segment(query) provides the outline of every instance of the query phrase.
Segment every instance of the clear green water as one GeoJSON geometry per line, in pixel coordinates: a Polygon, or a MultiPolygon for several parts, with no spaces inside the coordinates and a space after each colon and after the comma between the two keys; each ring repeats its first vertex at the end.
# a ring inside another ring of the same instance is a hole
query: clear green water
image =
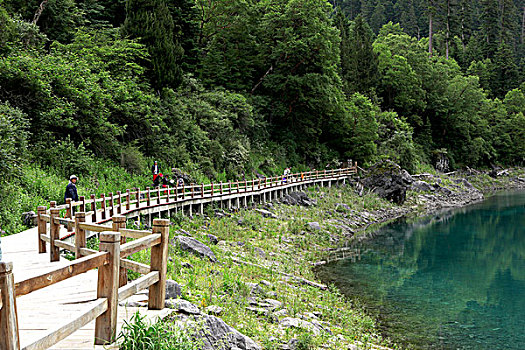
{"type": "Polygon", "coordinates": [[[383,228],[368,239],[355,245],[360,251],[360,260],[353,262],[347,259],[329,265],[319,272],[321,279],[335,284],[349,297],[360,299],[370,312],[380,318],[382,332],[403,347],[417,349],[525,349],[525,192],[496,195],[480,204],[440,214],[413,222],[400,221],[383,228]]]}

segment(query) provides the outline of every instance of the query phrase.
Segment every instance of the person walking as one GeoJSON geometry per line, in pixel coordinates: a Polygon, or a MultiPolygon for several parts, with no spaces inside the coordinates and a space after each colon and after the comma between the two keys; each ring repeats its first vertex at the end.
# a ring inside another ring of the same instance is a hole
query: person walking
{"type": "Polygon", "coordinates": [[[72,201],[77,201],[79,200],[77,192],[76,183],[78,179],[76,175],[70,175],[70,180],[66,188],[64,196],[64,202],[66,202],[67,198],[71,198],[72,201]]]}
{"type": "Polygon", "coordinates": [[[162,176],[160,173],[160,167],[157,161],[154,161],[154,163],[151,168],[153,177],[153,181],[155,184],[155,181],[159,175],[160,174],[162,176]]]}

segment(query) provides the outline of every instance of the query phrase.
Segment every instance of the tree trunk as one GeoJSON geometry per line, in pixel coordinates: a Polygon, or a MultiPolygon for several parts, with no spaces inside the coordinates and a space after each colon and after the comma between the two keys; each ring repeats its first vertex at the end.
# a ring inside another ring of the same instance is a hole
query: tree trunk
{"type": "Polygon", "coordinates": [[[525,41],[523,40],[525,36],[525,6],[523,6],[523,16],[521,20],[521,43],[522,45],[525,41]]]}
{"type": "Polygon", "coordinates": [[[447,0],[447,10],[446,29],[446,40],[445,44],[446,48],[446,58],[448,61],[449,57],[449,49],[450,31],[450,0],[447,0]]]}
{"type": "Polygon", "coordinates": [[[462,6],[461,15],[461,36],[463,52],[464,53],[466,49],[465,29],[464,21],[465,19],[465,7],[463,1],[461,5],[462,6]]]}
{"type": "Polygon", "coordinates": [[[432,57],[433,53],[433,8],[433,1],[431,0],[429,3],[429,56],[432,57]]]}

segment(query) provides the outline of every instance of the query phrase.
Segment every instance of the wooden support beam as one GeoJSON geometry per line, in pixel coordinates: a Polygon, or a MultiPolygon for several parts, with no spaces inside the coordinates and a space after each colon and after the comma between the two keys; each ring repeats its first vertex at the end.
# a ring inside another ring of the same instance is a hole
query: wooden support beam
{"type": "Polygon", "coordinates": [[[121,259],[120,262],[121,269],[123,268],[132,270],[133,271],[142,274],[148,274],[150,271],[150,266],[145,264],[126,259],[121,259]]]}
{"type": "Polygon", "coordinates": [[[102,199],[101,203],[102,215],[102,220],[106,220],[106,201],[105,194],[101,194],[101,199],[102,199]]]}
{"type": "Polygon", "coordinates": [[[12,271],[14,265],[10,262],[0,262],[0,299],[1,303],[0,314],[0,350],[20,350],[20,345],[18,323],[16,304],[14,279],[12,271]]]}
{"type": "Polygon", "coordinates": [[[121,233],[121,236],[125,236],[127,237],[136,239],[151,235],[152,232],[151,231],[143,230],[123,229],[122,228],[119,232],[121,233]]]}
{"type": "Polygon", "coordinates": [[[96,232],[101,232],[111,230],[111,227],[105,226],[105,225],[89,223],[79,223],[79,227],[87,231],[96,232]]]}
{"type": "Polygon", "coordinates": [[[41,234],[47,235],[47,222],[48,221],[44,220],[43,215],[45,215],[47,210],[46,206],[39,206],[37,210],[38,214],[38,249],[39,253],[46,253],[46,242],[40,239],[41,234]]]}
{"type": "Polygon", "coordinates": [[[126,192],[126,211],[129,211],[130,209],[131,196],[130,189],[127,189],[126,192]]]}
{"type": "MultiPolygon", "coordinates": [[[[112,219],[112,231],[119,232],[121,230],[126,228],[126,217],[124,216],[113,216],[112,219]]],[[[119,274],[119,287],[120,287],[124,286],[127,282],[127,270],[125,269],[120,269],[119,274]]],[[[120,243],[122,245],[126,244],[126,237],[122,235],[121,234],[120,243]]]]}
{"type": "Polygon", "coordinates": [[[97,220],[97,212],[95,196],[94,194],[91,194],[91,211],[93,212],[92,217],[92,222],[96,222],[97,220]]]}
{"type": "Polygon", "coordinates": [[[153,225],[153,234],[159,234],[161,240],[160,244],[152,247],[151,252],[151,271],[159,271],[159,281],[152,285],[149,289],[149,295],[148,308],[154,310],[160,310],[164,308],[166,291],[165,292],[166,282],[168,250],[169,232],[169,220],[161,219],[155,219],[153,225]]]}
{"type": "Polygon", "coordinates": [[[85,222],[85,212],[80,212],[75,215],[75,258],[78,259],[82,256],[81,253],[80,249],[86,247],[86,234],[85,230],[80,227],[80,224],[85,222]]]}
{"type": "Polygon", "coordinates": [[[118,301],[122,301],[137,293],[142,290],[146,289],[159,281],[159,271],[152,271],[125,286],[120,288],[118,292],[118,301]]]}
{"type": "Polygon", "coordinates": [[[122,204],[121,196],[122,198],[121,194],[121,191],[117,191],[117,213],[120,214],[121,214],[121,202],[122,204]]]}
{"type": "Polygon", "coordinates": [[[59,261],[60,257],[59,252],[59,248],[54,245],[55,240],[59,240],[59,236],[60,224],[56,222],[55,218],[58,218],[60,209],[56,208],[51,208],[50,213],[51,220],[50,225],[50,262],[59,261]]]}
{"type": "Polygon", "coordinates": [[[110,343],[115,340],[117,324],[118,292],[120,257],[120,234],[117,232],[106,232],[100,233],[100,250],[109,253],[108,264],[101,266],[98,270],[98,275],[97,298],[107,298],[107,310],[96,319],[95,330],[95,345],[102,345],[110,343]]]}

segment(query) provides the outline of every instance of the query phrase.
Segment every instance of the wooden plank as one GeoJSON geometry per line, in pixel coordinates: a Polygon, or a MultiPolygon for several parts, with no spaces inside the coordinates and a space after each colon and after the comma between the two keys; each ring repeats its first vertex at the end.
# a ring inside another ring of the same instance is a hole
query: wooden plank
{"type": "Polygon", "coordinates": [[[106,231],[111,230],[111,227],[103,225],[90,223],[79,223],[79,227],[87,231],[96,232],[102,232],[106,231]]]}
{"type": "Polygon", "coordinates": [[[105,251],[88,257],[81,258],[70,263],[68,266],[59,268],[47,273],[21,281],[16,284],[16,295],[19,296],[24,295],[72,277],[103,265],[107,263],[108,255],[105,251]]]}
{"type": "Polygon", "coordinates": [[[57,224],[67,226],[69,224],[74,224],[75,221],[73,219],[65,218],[55,217],[54,220],[55,224],[57,224]]]}
{"type": "Polygon", "coordinates": [[[69,251],[71,252],[75,252],[76,249],[74,245],[70,243],[64,242],[66,241],[55,240],[54,243],[55,246],[69,251]]]}
{"type": "Polygon", "coordinates": [[[149,287],[155,283],[159,282],[159,271],[152,271],[136,280],[120,288],[118,293],[118,297],[119,301],[124,300],[137,293],[149,287]]]}
{"type": "Polygon", "coordinates": [[[108,300],[105,298],[100,298],[93,302],[87,309],[82,312],[80,316],[72,321],[68,321],[51,330],[45,336],[25,347],[21,350],[40,350],[47,349],[70,335],[96,318],[105,312],[108,308],[108,300]]]}
{"type": "Polygon", "coordinates": [[[152,233],[151,231],[143,230],[123,229],[122,228],[119,232],[124,236],[136,239],[145,237],[151,235],[152,233]]]}
{"type": "Polygon", "coordinates": [[[41,235],[40,236],[41,240],[46,241],[44,242],[50,243],[51,241],[51,240],[50,236],[43,234],[41,235]]]}
{"type": "Polygon", "coordinates": [[[161,243],[161,234],[152,234],[151,235],[129,242],[121,246],[120,257],[124,258],[137,252],[151,247],[152,246],[157,245],[161,243]]]}
{"type": "Polygon", "coordinates": [[[151,270],[150,266],[145,264],[126,259],[121,259],[120,261],[121,269],[129,269],[135,272],[137,272],[141,274],[148,274],[151,270]]]}
{"type": "Polygon", "coordinates": [[[45,214],[41,214],[40,216],[42,220],[48,223],[49,223],[51,219],[50,216],[51,215],[45,214]]]}

